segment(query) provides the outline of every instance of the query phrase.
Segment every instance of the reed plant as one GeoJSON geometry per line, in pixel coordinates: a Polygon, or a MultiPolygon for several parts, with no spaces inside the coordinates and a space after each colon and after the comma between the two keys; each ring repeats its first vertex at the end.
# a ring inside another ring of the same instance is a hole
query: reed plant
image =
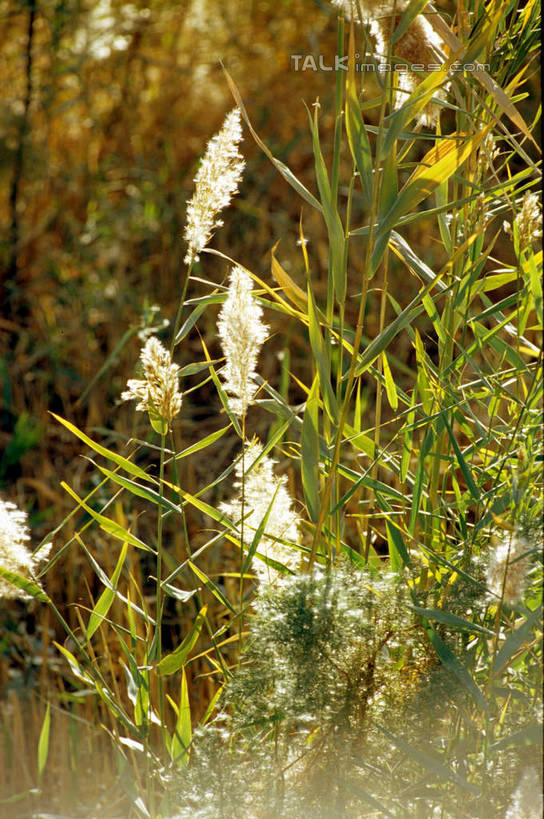
{"type": "MultiPolygon", "coordinates": [[[[308,189],[258,137],[238,87],[224,70],[236,104],[203,156],[188,209],[185,259],[171,335],[147,338],[141,352],[141,377],[129,381],[122,400],[136,399],[146,419],[122,449],[107,446],[58,414],[54,419],[83,443],[96,471],[95,484],[83,498],[64,480],[61,485],[74,500],[75,533],[38,570],[36,561],[12,567],[8,540],[0,538],[1,581],[42,602],[67,631],[67,641],[55,644],[68,669],[67,697],[95,703],[95,714],[123,766],[118,785],[125,801],[111,816],[290,817],[527,817],[538,810],[541,737],[542,428],[541,407],[542,258],[539,199],[540,163],[534,128],[520,113],[529,79],[537,69],[538,4],[467,0],[446,20],[429,2],[338,3],[338,45],[334,111],[323,111],[318,100],[308,109],[308,135],[315,171],[315,190],[308,189]],[[269,271],[213,249],[213,237],[243,176],[242,122],[301,202],[296,263],[282,264],[282,247],[272,248],[269,271]],[[77,628],[70,625],[40,584],[68,549],[81,549],[104,588],[87,606],[74,600],[77,628]],[[208,386],[217,393],[217,429],[203,437],[183,437],[178,418],[191,394],[208,386]],[[232,462],[191,494],[184,479],[188,458],[214,452],[223,440],[231,442],[232,462]],[[319,255],[308,235],[309,212],[321,221],[320,246],[326,247],[327,291],[315,287],[319,255]],[[281,353],[281,374],[275,383],[258,372],[274,336],[281,353]],[[432,235],[434,264],[405,237],[416,224],[432,235]],[[303,342],[308,369],[300,374],[290,367],[290,341],[295,334],[303,342]],[[374,73],[372,81],[359,64],[380,59],[378,49],[398,70],[374,73]],[[391,285],[400,270],[413,283],[413,298],[404,301],[391,285]],[[334,118],[332,155],[321,148],[322,117],[334,118]],[[98,533],[115,557],[106,571],[92,546],[98,533]],[[166,645],[164,624],[177,618],[183,626],[176,644],[166,645]],[[198,324],[217,320],[217,342],[210,350],[198,324]],[[184,350],[190,337],[201,341],[201,359],[186,361],[184,350]],[[418,53],[432,54],[440,70],[413,67],[418,53]],[[204,276],[201,257],[213,258],[215,278],[204,276]],[[397,339],[405,338],[406,358],[398,357],[397,339]]],[[[47,710],[40,737],[39,774],[46,776],[50,725],[47,710]]],[[[50,534],[38,548],[35,558],[53,542],[50,534]]]]}

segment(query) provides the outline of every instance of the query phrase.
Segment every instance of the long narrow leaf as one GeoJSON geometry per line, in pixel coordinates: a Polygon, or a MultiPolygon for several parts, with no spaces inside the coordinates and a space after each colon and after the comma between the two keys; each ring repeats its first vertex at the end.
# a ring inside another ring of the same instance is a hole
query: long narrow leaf
{"type": "Polygon", "coordinates": [[[196,643],[206,618],[207,607],[205,604],[200,611],[190,631],[179,646],[170,654],[161,659],[156,668],[156,672],[161,676],[173,674],[184,667],[188,656],[196,643]]]}

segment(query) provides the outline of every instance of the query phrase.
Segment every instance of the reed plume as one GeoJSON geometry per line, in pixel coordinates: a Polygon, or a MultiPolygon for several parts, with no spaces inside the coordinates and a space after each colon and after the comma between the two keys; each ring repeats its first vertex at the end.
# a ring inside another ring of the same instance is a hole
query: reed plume
{"type": "Polygon", "coordinates": [[[172,362],[170,355],[157,338],[153,336],[148,339],[141,351],[140,358],[144,373],[144,378],[140,380],[132,379],[127,382],[127,389],[121,394],[121,399],[126,401],[135,399],[139,401],[136,407],[137,411],[147,411],[151,413],[156,413],[170,425],[174,417],[180,412],[182,403],[182,395],[179,389],[179,367],[172,362]]]}
{"type": "Polygon", "coordinates": [[[192,199],[188,202],[185,238],[188,244],[185,262],[190,265],[199,259],[200,252],[207,246],[215,229],[224,224],[218,216],[221,210],[228,206],[233,196],[237,191],[245,163],[238,149],[242,136],[240,110],[236,107],[228,114],[220,131],[210,140],[194,181],[195,189],[192,199]]]}
{"type": "MultiPolygon", "coordinates": [[[[297,552],[279,541],[300,545],[300,519],[294,508],[287,486],[287,476],[277,477],[274,472],[275,461],[267,456],[262,456],[263,448],[261,443],[256,440],[250,443],[245,442],[245,457],[238,462],[235,469],[237,480],[234,485],[236,492],[231,500],[222,504],[221,512],[238,525],[244,516],[243,535],[244,545],[248,548],[252,544],[256,531],[268,515],[262,536],[256,550],[266,557],[281,563],[294,572],[298,567],[297,552]]],[[[282,574],[258,559],[253,561],[253,568],[260,581],[268,583],[276,581],[282,574]]]]}
{"type": "Polygon", "coordinates": [[[525,539],[516,535],[510,535],[500,540],[495,537],[493,548],[491,552],[487,572],[487,585],[495,604],[501,599],[508,607],[520,602],[525,590],[530,563],[529,552],[531,548],[525,539]]]}
{"type": "Polygon", "coordinates": [[[218,330],[226,360],[222,375],[225,381],[225,390],[230,395],[229,404],[235,415],[243,416],[253,400],[257,387],[254,380],[256,373],[255,369],[260,349],[267,335],[268,328],[262,321],[262,309],[253,296],[251,278],[245,270],[238,266],[232,269],[227,297],[220,312],[218,323],[218,330]]]}
{"type": "MultiPolygon", "coordinates": [[[[30,538],[27,522],[27,515],[13,503],[0,498],[0,567],[25,578],[35,580],[33,576],[38,564],[47,557],[48,549],[42,551],[39,557],[33,555],[26,545],[30,538]]],[[[31,599],[23,590],[13,585],[6,579],[0,576],[0,599],[17,598],[31,599]]]]}

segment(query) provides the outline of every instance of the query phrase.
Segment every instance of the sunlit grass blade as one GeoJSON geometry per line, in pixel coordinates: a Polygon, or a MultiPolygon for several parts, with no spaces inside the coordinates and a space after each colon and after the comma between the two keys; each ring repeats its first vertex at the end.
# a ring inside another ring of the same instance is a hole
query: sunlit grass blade
{"type": "Polygon", "coordinates": [[[145,471],[127,459],[98,444],[81,431],[72,423],[53,413],[50,414],[60,423],[96,452],[119,466],[134,476],[145,480],[149,480],[149,476],[145,472],[145,471]]]}
{"type": "Polygon", "coordinates": [[[133,535],[118,523],[97,512],[87,504],[63,481],[61,485],[65,490],[99,525],[105,532],[122,541],[126,541],[137,548],[150,552],[154,551],[137,537],[133,535]]]}
{"type": "Polygon", "coordinates": [[[228,610],[233,614],[236,614],[236,611],[216,584],[200,569],[190,560],[187,561],[188,565],[196,576],[222,604],[228,610]]]}
{"type": "Polygon", "coordinates": [[[301,440],[301,473],[303,489],[307,507],[311,520],[316,523],[319,515],[319,438],[318,421],[319,399],[319,381],[316,375],[306,403],[302,427],[301,440]]]}
{"type": "Polygon", "coordinates": [[[181,509],[168,499],[149,487],[145,487],[138,483],[111,471],[95,463],[94,466],[108,478],[134,495],[142,498],[148,501],[154,505],[158,505],[169,511],[177,514],[181,514],[181,509]]]}
{"type": "Polygon", "coordinates": [[[15,572],[10,571],[1,566],[0,567],[0,576],[6,580],[9,583],[40,602],[48,602],[49,598],[43,589],[35,582],[15,572]]]}
{"type": "Polygon", "coordinates": [[[322,210],[321,204],[296,177],[288,167],[274,156],[253,128],[242,99],[237,87],[225,67],[223,65],[223,70],[232,93],[248,127],[255,141],[262,151],[270,160],[279,172],[288,183],[301,197],[313,207],[320,211],[322,210]]]}
{"type": "Polygon", "coordinates": [[[369,141],[361,111],[355,80],[355,44],[354,25],[352,20],[350,27],[348,61],[348,72],[346,80],[346,129],[349,147],[360,177],[365,205],[369,207],[372,201],[373,187],[372,155],[369,141]]]}
{"type": "Polygon", "coordinates": [[[189,632],[179,646],[171,653],[163,657],[156,666],[156,673],[159,675],[171,675],[183,668],[190,653],[198,640],[201,631],[204,624],[208,607],[205,604],[202,608],[196,618],[189,632]]]}
{"type": "MultiPolygon", "coordinates": [[[[185,670],[182,668],[180,699],[179,705],[177,708],[177,720],[171,742],[170,751],[173,762],[177,765],[187,765],[189,761],[188,751],[190,747],[192,738],[191,713],[188,692],[187,680],[185,670]]],[[[176,708],[175,704],[169,696],[172,706],[176,708]]]]}
{"type": "Polygon", "coordinates": [[[433,192],[437,186],[443,183],[456,173],[476,149],[491,128],[487,126],[474,134],[454,133],[439,141],[423,158],[414,172],[400,192],[394,203],[378,225],[377,236],[380,236],[395,227],[400,217],[409,212],[415,210],[416,206],[433,192]]]}
{"type": "Polygon", "coordinates": [[[38,766],[38,781],[41,782],[44,770],[47,762],[49,751],[51,720],[51,706],[49,702],[46,707],[46,710],[40,733],[38,744],[37,762],[38,766]]]}
{"type": "Polygon", "coordinates": [[[128,544],[124,543],[115,569],[110,580],[110,585],[106,588],[97,601],[89,618],[85,634],[86,640],[89,640],[106,617],[115,598],[115,591],[123,567],[127,552],[128,544]]]}
{"type": "Polygon", "coordinates": [[[313,118],[308,111],[308,115],[312,134],[314,156],[316,177],[323,210],[323,214],[328,231],[330,263],[336,298],[339,304],[343,305],[346,299],[347,275],[345,264],[345,240],[343,226],[335,203],[332,198],[331,187],[320,144],[317,108],[315,106],[313,118]]]}

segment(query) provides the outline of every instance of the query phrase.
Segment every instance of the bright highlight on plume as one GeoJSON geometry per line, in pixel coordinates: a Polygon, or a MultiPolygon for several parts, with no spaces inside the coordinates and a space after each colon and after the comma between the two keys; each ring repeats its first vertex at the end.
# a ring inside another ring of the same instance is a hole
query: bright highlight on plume
{"type": "Polygon", "coordinates": [[[245,270],[237,266],[231,272],[228,294],[219,315],[218,330],[226,360],[222,375],[225,381],[224,387],[229,396],[229,405],[236,415],[242,416],[252,402],[257,388],[255,381],[257,360],[260,349],[267,336],[268,328],[262,321],[262,309],[252,294],[252,279],[245,270]]]}
{"type": "MultiPolygon", "coordinates": [[[[250,548],[257,530],[268,514],[264,531],[257,548],[257,552],[284,565],[294,571],[298,568],[298,553],[283,544],[279,540],[300,545],[300,519],[293,507],[293,502],[288,491],[286,476],[277,477],[274,472],[275,461],[265,455],[252,469],[252,465],[261,456],[263,449],[262,444],[256,440],[251,443],[245,443],[245,454],[244,461],[240,460],[235,468],[237,480],[234,486],[236,490],[235,496],[228,502],[222,504],[221,512],[234,522],[241,531],[243,515],[243,542],[246,548],[250,548]],[[244,502],[242,506],[242,490],[244,495],[244,502]]],[[[282,575],[258,558],[253,561],[252,568],[262,582],[271,583],[282,575]]]]}
{"type": "Polygon", "coordinates": [[[494,603],[498,603],[501,598],[506,605],[511,606],[521,601],[526,588],[528,571],[530,567],[529,544],[524,538],[514,535],[508,535],[498,542],[496,538],[490,557],[487,573],[487,585],[494,603]]]}
{"type": "MultiPolygon", "coordinates": [[[[394,70],[393,76],[395,92],[393,108],[398,109],[405,103],[409,96],[423,80],[424,76],[404,66],[423,66],[426,71],[428,66],[442,64],[445,46],[423,14],[416,16],[402,36],[390,48],[390,41],[408,4],[408,0],[365,0],[360,5],[363,15],[363,22],[370,25],[370,30],[376,41],[376,53],[379,58],[387,63],[396,64],[395,60],[388,60],[391,53],[404,68],[394,70]]],[[[434,103],[428,103],[420,113],[418,119],[421,124],[431,127],[437,123],[441,107],[434,103]]],[[[332,0],[333,5],[344,11],[346,18],[359,22],[359,3],[355,0],[332,0]]],[[[445,99],[449,84],[445,83],[442,88],[435,89],[433,96],[438,99],[445,99]]]]}
{"type": "MultiPolygon", "coordinates": [[[[13,503],[0,498],[0,567],[8,571],[22,576],[27,579],[33,579],[34,572],[40,562],[47,557],[48,550],[43,550],[38,557],[34,557],[26,545],[30,538],[27,523],[27,515],[13,503]]],[[[0,576],[0,599],[15,598],[30,598],[27,594],[0,576]]]]}
{"type": "MultiPolygon", "coordinates": [[[[514,223],[517,229],[519,239],[520,247],[528,246],[532,241],[536,241],[542,237],[542,218],[539,206],[539,197],[534,193],[527,192],[523,197],[521,211],[515,216],[514,223]]],[[[504,229],[506,233],[511,234],[512,228],[508,222],[504,222],[504,229]]]]}
{"type": "Polygon", "coordinates": [[[237,192],[245,163],[238,149],[242,136],[240,110],[236,107],[227,116],[222,128],[210,141],[195,178],[195,190],[192,198],[188,203],[186,227],[184,236],[188,244],[185,262],[191,264],[198,260],[200,252],[205,248],[211,239],[213,231],[224,224],[217,214],[230,204],[233,195],[237,192]]]}
{"type": "Polygon", "coordinates": [[[170,424],[174,417],[179,413],[182,403],[182,395],[179,389],[179,366],[173,363],[170,354],[156,337],[150,337],[145,344],[141,351],[140,358],[143,366],[144,376],[142,380],[132,379],[127,382],[127,390],[120,395],[122,400],[139,400],[136,410],[156,413],[170,424]]]}

